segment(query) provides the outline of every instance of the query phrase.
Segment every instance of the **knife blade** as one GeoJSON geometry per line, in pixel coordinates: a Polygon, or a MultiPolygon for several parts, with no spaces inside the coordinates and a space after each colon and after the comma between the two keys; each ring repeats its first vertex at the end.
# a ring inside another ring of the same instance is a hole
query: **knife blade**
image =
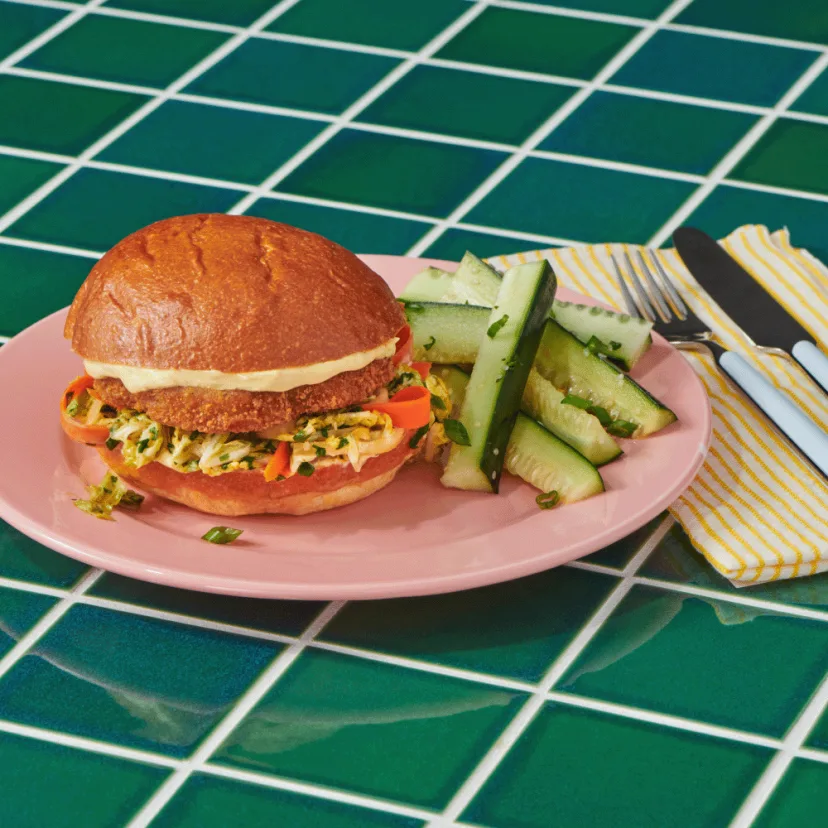
{"type": "Polygon", "coordinates": [[[677,251],[692,275],[724,311],[751,339],[758,347],[771,347],[780,349],[795,358],[822,388],[828,391],[828,357],[821,352],[810,333],[714,239],[699,229],[688,227],[681,227],[673,232],[673,241],[677,251]]]}

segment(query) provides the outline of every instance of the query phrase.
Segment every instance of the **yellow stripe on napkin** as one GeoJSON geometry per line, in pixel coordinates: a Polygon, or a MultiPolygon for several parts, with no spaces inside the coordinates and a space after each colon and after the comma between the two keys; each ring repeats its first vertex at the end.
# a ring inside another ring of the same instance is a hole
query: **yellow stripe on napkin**
{"type": "MultiPolygon", "coordinates": [[[[712,358],[685,351],[709,394],[713,416],[713,437],[708,457],[699,475],[669,510],[712,566],[738,586],[807,575],[828,570],[828,485],[771,425],[723,377],[712,358]]],[[[805,327],[825,351],[828,340],[828,268],[808,252],[792,247],[787,229],[771,233],[763,226],[744,226],[722,240],[723,247],[805,327]]],[[[824,428],[828,429],[828,397],[792,359],[756,352],[749,339],[697,283],[674,250],[660,250],[658,256],[694,313],[710,327],[724,346],[742,353],[765,377],[797,403],[824,428]]],[[[610,254],[633,253],[633,245],[605,244],[534,251],[491,260],[504,268],[520,262],[548,258],[562,285],[624,310],[622,298],[612,270],[610,254]]]]}

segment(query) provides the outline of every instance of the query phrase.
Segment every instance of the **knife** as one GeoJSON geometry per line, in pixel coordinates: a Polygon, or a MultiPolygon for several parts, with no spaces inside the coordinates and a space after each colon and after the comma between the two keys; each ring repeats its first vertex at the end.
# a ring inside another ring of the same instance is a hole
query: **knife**
{"type": "Polygon", "coordinates": [[[754,345],[765,350],[775,349],[796,360],[824,390],[828,391],[828,357],[820,351],[809,332],[776,301],[718,242],[702,231],[692,227],[680,227],[673,234],[673,242],[681,258],[694,277],[723,310],[748,336],[754,345]]]}

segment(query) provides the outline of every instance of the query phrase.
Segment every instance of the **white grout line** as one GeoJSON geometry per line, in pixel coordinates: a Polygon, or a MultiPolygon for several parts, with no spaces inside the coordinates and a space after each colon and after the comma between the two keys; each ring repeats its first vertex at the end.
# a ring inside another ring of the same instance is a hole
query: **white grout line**
{"type": "Polygon", "coordinates": [[[622,571],[613,567],[597,564],[582,560],[575,560],[563,565],[566,567],[606,575],[617,577],[622,577],[622,571]]]}
{"type": "Polygon", "coordinates": [[[277,185],[306,160],[338,133],[375,100],[415,67],[420,61],[433,54],[479,16],[486,7],[488,0],[478,0],[464,13],[458,17],[410,58],[397,66],[347,108],[338,118],[291,158],[274,171],[260,186],[255,192],[246,196],[227,211],[231,214],[240,214],[246,212],[257,199],[277,185]]]}
{"type": "Polygon", "coordinates": [[[672,23],[664,27],[666,30],[748,43],[818,52],[825,51],[825,47],[820,44],[792,39],[759,35],[731,30],[713,28],[695,25],[672,23]]]}
{"type": "Polygon", "coordinates": [[[609,13],[590,11],[568,7],[533,3],[520,0],[491,0],[491,6],[501,8],[557,16],[567,17],[592,21],[632,26],[642,28],[653,22],[648,19],[609,13]]]}
{"type": "Polygon", "coordinates": [[[828,751],[821,750],[810,748],[803,748],[797,752],[795,757],[828,764],[828,751]]]}
{"type": "Polygon", "coordinates": [[[776,195],[820,202],[828,202],[828,195],[821,193],[800,190],[756,183],[747,181],[726,178],[720,183],[728,187],[749,190],[757,192],[763,192],[776,195]]]}
{"type": "Polygon", "coordinates": [[[193,18],[185,18],[154,13],[103,6],[95,10],[95,15],[138,21],[162,24],[183,28],[213,31],[222,33],[235,34],[242,32],[244,28],[231,25],[205,21],[193,18]]]}
{"type": "Polygon", "coordinates": [[[210,775],[296,793],[323,799],[423,820],[427,820],[434,816],[434,812],[364,795],[350,793],[343,790],[305,783],[249,771],[211,764],[206,764],[198,770],[210,775]]]}
{"type": "Polygon", "coordinates": [[[222,179],[217,179],[195,175],[135,166],[115,162],[88,160],[83,163],[83,168],[117,172],[129,175],[160,179],[243,192],[248,192],[254,190],[254,186],[222,179]]]}
{"type": "Polygon", "coordinates": [[[63,164],[70,163],[75,160],[73,156],[69,156],[48,152],[15,147],[0,144],[0,154],[5,155],[29,159],[63,164]]]}
{"type": "Polygon", "coordinates": [[[812,729],[828,705],[828,677],[826,677],[785,736],[780,750],[772,759],[744,802],[729,828],[749,828],[773,793],[812,729]]]}
{"type": "Polygon", "coordinates": [[[22,67],[14,66],[6,69],[3,74],[10,76],[20,77],[70,85],[122,92],[151,97],[158,95],[162,90],[159,88],[143,86],[68,74],[22,67]]]}
{"type": "Polygon", "coordinates": [[[430,224],[436,222],[435,218],[429,216],[384,208],[301,195],[279,191],[263,193],[262,200],[287,201],[345,210],[353,212],[368,214],[421,222],[430,224]]]}
{"type": "MultiPolygon", "coordinates": [[[[249,39],[254,32],[262,28],[295,5],[300,0],[281,0],[246,29],[226,41],[173,82],[155,97],[149,100],[116,126],[98,139],[77,157],[76,161],[59,172],[16,205],[0,218],[0,234],[83,167],[84,163],[89,160],[146,117],[163,103],[249,39]]],[[[100,0],[92,0],[96,4],[100,0]]]]}
{"type": "Polygon", "coordinates": [[[606,92],[666,102],[717,109],[737,113],[751,114],[760,116],[769,113],[771,108],[716,99],[635,87],[611,83],[605,83],[599,89],[606,92]]]}
{"type": "Polygon", "coordinates": [[[101,4],[105,0],[91,0],[86,4],[79,7],[59,20],[32,39],[5,57],[0,63],[0,72],[4,71],[29,55],[60,34],[101,4]]]}
{"type": "Polygon", "coordinates": [[[437,224],[409,249],[407,255],[417,256],[427,249],[450,227],[460,221],[504,180],[550,133],[585,101],[600,84],[608,80],[647,43],[663,23],[668,22],[693,0],[674,0],[656,20],[651,22],[630,40],[596,75],[591,82],[573,95],[521,144],[518,150],[497,167],[492,173],[443,220],[437,224]]]}
{"type": "Polygon", "coordinates": [[[181,761],[155,753],[121,746],[88,738],[75,736],[67,733],[20,724],[10,721],[0,719],[0,732],[7,733],[44,742],[82,750],[88,752],[164,767],[178,767],[181,761]]]}
{"type": "Polygon", "coordinates": [[[653,236],[647,244],[651,247],[659,247],[670,239],[673,230],[680,226],[729,174],[787,109],[822,72],[828,64],[828,52],[825,52],[803,73],[771,111],[757,122],[729,152],[724,156],[707,177],[706,181],[691,195],[653,236]]]}
{"type": "Polygon", "coordinates": [[[664,727],[722,739],[764,747],[776,750],[782,747],[782,741],[759,734],[664,713],[583,696],[553,691],[546,695],[547,700],[570,706],[608,714],[664,727]]]}
{"type": "Polygon", "coordinates": [[[0,661],[0,678],[4,675],[22,658],[29,653],[30,649],[68,612],[82,594],[92,586],[103,574],[103,570],[93,569],[75,585],[73,589],[47,612],[41,618],[31,629],[20,638],[14,646],[0,661]]]}
{"type": "Polygon", "coordinates": [[[324,113],[279,106],[246,102],[214,97],[200,94],[193,94],[181,92],[171,96],[173,100],[211,106],[220,108],[275,115],[329,123],[333,122],[336,116],[324,113]]]}
{"type": "Polygon", "coordinates": [[[345,602],[334,602],[327,605],[307,628],[301,637],[277,655],[272,662],[240,698],[189,759],[181,763],[179,767],[159,788],[129,823],[128,828],[145,828],[177,792],[193,772],[199,770],[228,736],[266,694],[294,662],[307,645],[342,608],[345,602]]]}
{"type": "Polygon", "coordinates": [[[3,587],[24,592],[29,592],[63,599],[69,594],[69,590],[46,586],[32,582],[13,579],[5,577],[0,577],[0,587],[3,587]]]}
{"type": "Polygon", "coordinates": [[[567,163],[593,167],[665,179],[696,183],[702,183],[706,180],[704,176],[648,166],[584,156],[545,150],[534,150],[526,154],[530,157],[543,158],[567,163]]]}
{"type": "Polygon", "coordinates": [[[461,229],[504,236],[533,243],[533,244],[542,243],[552,246],[560,246],[565,247],[581,245],[583,241],[567,239],[539,234],[520,231],[466,222],[457,222],[454,229],[461,229]]]}
{"type": "Polygon", "coordinates": [[[638,569],[655,548],[672,524],[666,518],[655,530],[624,569],[621,580],[580,631],[554,662],[538,684],[535,693],[530,697],[446,806],[438,822],[432,822],[428,828],[437,828],[438,824],[458,819],[462,813],[490,778],[506,755],[524,733],[544,705],[552,688],[581,654],[633,586],[633,577],[638,569]]]}
{"type": "Polygon", "coordinates": [[[261,39],[306,45],[344,51],[356,52],[376,56],[404,59],[411,58],[415,53],[410,51],[335,40],[323,38],[296,35],[279,32],[263,31],[256,35],[256,39],[261,39]]]}
{"type": "Polygon", "coordinates": [[[0,235],[0,244],[9,246],[39,250],[93,259],[97,260],[103,256],[103,252],[92,251],[80,248],[69,247],[60,245],[23,239],[0,235]]]}

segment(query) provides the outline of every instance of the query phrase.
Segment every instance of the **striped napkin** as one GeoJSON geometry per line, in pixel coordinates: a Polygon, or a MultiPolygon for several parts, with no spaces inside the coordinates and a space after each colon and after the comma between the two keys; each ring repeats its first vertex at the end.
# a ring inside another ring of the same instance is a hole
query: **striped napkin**
{"type": "MultiPolygon", "coordinates": [[[[669,509],[686,531],[693,544],[716,569],[737,586],[811,575],[828,569],[828,485],[753,408],[725,383],[712,358],[684,351],[707,389],[713,412],[712,442],[705,465],[691,485],[669,509]]],[[[771,233],[765,226],[739,227],[721,243],[825,348],[828,343],[828,268],[805,250],[792,247],[787,229],[771,233]]],[[[744,354],[759,371],[786,393],[818,423],[828,430],[828,398],[797,364],[782,357],[756,353],[746,336],[693,279],[675,250],[658,250],[660,260],[695,313],[715,331],[722,345],[744,354]]],[[[543,258],[549,259],[561,284],[622,310],[624,305],[608,257],[632,249],[630,245],[604,244],[534,251],[489,260],[502,267],[543,258]]]]}

